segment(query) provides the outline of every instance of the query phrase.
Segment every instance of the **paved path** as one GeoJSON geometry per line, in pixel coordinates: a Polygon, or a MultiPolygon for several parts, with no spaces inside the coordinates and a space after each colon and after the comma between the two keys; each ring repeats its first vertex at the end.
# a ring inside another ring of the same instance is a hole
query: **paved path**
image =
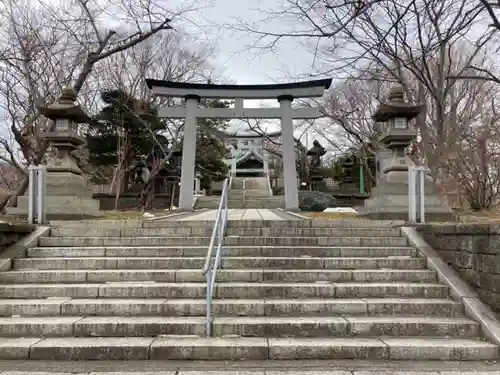
{"type": "Polygon", "coordinates": [[[93,375],[260,375],[467,375],[500,375],[500,365],[495,362],[470,362],[418,361],[375,361],[359,360],[305,361],[301,360],[293,361],[249,361],[230,362],[204,361],[98,361],[79,362],[59,361],[0,361],[0,375],[93,375]]]}
{"type": "MultiPolygon", "coordinates": [[[[278,210],[262,209],[229,209],[229,215],[228,220],[296,220],[298,219],[294,216],[278,210]]],[[[189,215],[182,215],[177,218],[173,217],[169,220],[184,221],[208,221],[215,220],[217,210],[213,209],[189,215]]]]}

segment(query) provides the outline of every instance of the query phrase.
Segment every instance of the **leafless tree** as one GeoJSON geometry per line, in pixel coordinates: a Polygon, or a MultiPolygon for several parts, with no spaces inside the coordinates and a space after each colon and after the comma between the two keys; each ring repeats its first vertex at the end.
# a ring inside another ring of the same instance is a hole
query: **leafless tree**
{"type": "MultiPolygon", "coordinates": [[[[152,78],[184,82],[206,82],[214,73],[214,69],[208,64],[213,51],[212,46],[198,43],[182,32],[156,34],[144,42],[112,56],[105,61],[101,70],[101,79],[97,82],[101,91],[113,89],[123,91],[149,108],[157,108],[161,106],[175,107],[183,104],[181,100],[176,98],[162,98],[154,97],[151,90],[145,85],[145,78],[152,78]]],[[[134,165],[128,165],[133,146],[129,143],[123,141],[121,145],[125,147],[117,150],[120,155],[117,159],[117,164],[110,188],[112,191],[116,182],[121,188],[114,189],[115,192],[123,191],[128,184],[130,168],[134,165]]],[[[163,164],[167,163],[172,154],[169,150],[175,150],[182,134],[183,120],[163,119],[165,131],[160,134],[169,140],[169,148],[164,150],[163,164]]],[[[151,136],[156,139],[156,147],[163,149],[165,145],[156,138],[156,133],[149,129],[151,136]]],[[[154,179],[161,170],[155,167],[149,178],[154,179]]],[[[138,109],[126,108],[137,113],[138,109]]],[[[159,165],[162,161],[154,161],[159,165]]],[[[149,181],[146,186],[151,185],[149,181]]]]}
{"type": "MultiPolygon", "coordinates": [[[[97,85],[92,81],[93,73],[99,72],[106,59],[140,44],[161,31],[171,29],[176,20],[181,20],[188,12],[196,10],[196,0],[171,9],[166,9],[163,2],[149,0],[145,1],[127,0],[101,0],[97,1],[77,0],[68,3],[39,0],[35,2],[5,0],[2,4],[2,12],[0,16],[0,94],[6,107],[10,132],[17,143],[23,159],[13,157],[16,148],[9,150],[5,146],[9,141],[1,142],[10,162],[22,170],[29,163],[41,163],[48,148],[48,143],[38,137],[41,130],[49,130],[52,124],[42,117],[36,109],[37,104],[49,103],[55,99],[63,86],[72,86],[79,94],[79,101],[87,107],[93,107],[97,85]]],[[[27,187],[27,179],[25,177],[11,199],[15,202],[18,195],[23,194],[27,187]]]]}
{"type": "MultiPolygon", "coordinates": [[[[494,42],[492,48],[488,49],[490,54],[494,55],[498,52],[499,44],[498,34],[500,31],[500,21],[499,16],[500,4],[498,1],[484,0],[478,0],[478,2],[483,11],[487,15],[482,25],[487,25],[487,29],[491,34],[495,36],[494,42]]],[[[500,83],[500,77],[498,72],[472,62],[468,67],[468,71],[464,71],[459,74],[454,74],[449,76],[448,79],[453,80],[471,79],[476,80],[484,80],[496,83],[500,83]]]]}
{"type": "Polygon", "coordinates": [[[371,172],[367,161],[374,157],[379,147],[377,140],[377,133],[371,117],[380,103],[380,98],[385,96],[391,82],[386,82],[377,76],[377,72],[368,71],[356,77],[350,78],[333,86],[324,99],[318,100],[317,104],[325,117],[321,120],[316,121],[314,127],[316,131],[337,153],[356,152],[363,163],[369,179],[375,182],[375,177],[371,172]]]}
{"type": "MultiPolygon", "coordinates": [[[[266,21],[258,25],[235,25],[234,28],[254,32],[256,42],[253,47],[272,49],[285,38],[295,40],[310,51],[318,75],[344,75],[349,80],[362,77],[368,72],[379,71],[382,80],[401,83],[405,88],[408,98],[412,101],[426,103],[425,109],[415,122],[419,131],[421,155],[431,168],[436,182],[443,179],[441,165],[453,146],[457,114],[464,99],[464,90],[472,90],[470,80],[461,83],[448,77],[470,75],[471,66],[478,68],[474,74],[475,78],[481,70],[492,71],[486,55],[489,47],[494,45],[496,36],[495,19],[488,10],[495,5],[486,6],[487,0],[397,0],[367,1],[355,10],[353,2],[340,0],[324,1],[294,0],[283,0],[280,8],[262,10],[266,21]],[[492,17],[494,28],[484,30],[484,20],[492,17]]],[[[363,137],[359,122],[355,131],[344,125],[343,130],[347,138],[363,137]]],[[[337,121],[349,115],[348,109],[337,109],[337,121]]]]}
{"type": "Polygon", "coordinates": [[[451,110],[451,115],[448,119],[453,122],[448,133],[449,143],[446,152],[446,157],[440,162],[441,174],[448,177],[445,181],[447,190],[455,195],[454,201],[459,202],[458,207],[464,206],[464,200],[469,207],[475,210],[486,210],[497,206],[500,202],[500,179],[498,175],[500,142],[499,134],[500,124],[500,109],[498,104],[500,99],[500,87],[493,82],[482,80],[462,80],[452,93],[456,105],[451,110]]]}

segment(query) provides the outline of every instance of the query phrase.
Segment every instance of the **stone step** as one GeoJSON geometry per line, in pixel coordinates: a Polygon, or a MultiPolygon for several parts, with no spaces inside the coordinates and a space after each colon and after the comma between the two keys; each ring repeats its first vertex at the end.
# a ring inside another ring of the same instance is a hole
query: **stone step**
{"type": "MultiPolygon", "coordinates": [[[[383,246],[400,247],[408,246],[408,242],[406,238],[400,237],[277,237],[227,236],[224,240],[224,246],[249,246],[253,245],[266,246],[363,246],[375,246],[379,247],[383,246]]],[[[43,247],[80,246],[171,246],[180,245],[184,246],[199,245],[208,245],[210,241],[210,237],[203,237],[189,236],[185,237],[169,236],[145,237],[94,237],[76,236],[74,237],[43,237],[39,239],[39,246],[43,247]]]]}
{"type": "MultiPolygon", "coordinates": [[[[247,237],[252,236],[277,237],[342,237],[401,237],[401,232],[399,228],[227,228],[226,233],[227,236],[239,235],[247,237]]],[[[193,228],[186,227],[187,228],[118,228],[114,229],[108,228],[55,228],[51,229],[51,236],[58,237],[76,236],[87,237],[103,237],[107,236],[116,237],[138,237],[161,236],[190,236],[211,237],[213,229],[209,227],[193,228]]]]}
{"type": "MultiPolygon", "coordinates": [[[[341,315],[362,316],[383,316],[387,315],[412,316],[432,316],[455,317],[463,315],[463,305],[450,299],[388,298],[354,298],[352,299],[294,299],[290,300],[280,299],[213,299],[212,309],[215,316],[337,316],[341,315]]],[[[8,299],[0,300],[0,316],[10,316],[14,315],[27,316],[206,316],[206,299],[100,299],[46,298],[48,299],[8,299]]]]}
{"type": "MultiPolygon", "coordinates": [[[[417,336],[447,337],[447,336],[472,338],[478,336],[480,332],[480,325],[472,320],[461,317],[448,318],[442,317],[353,317],[349,316],[337,317],[323,317],[315,316],[313,317],[214,317],[212,326],[214,337],[234,335],[245,337],[292,337],[296,338],[303,337],[373,337],[382,336],[386,337],[417,336]]],[[[202,326],[195,330],[200,337],[205,327],[202,326]]],[[[137,317],[129,317],[131,322],[137,317]]],[[[92,333],[92,327],[88,330],[92,333]]],[[[206,319],[202,318],[204,324],[206,319]]]]}
{"type": "Polygon", "coordinates": [[[246,199],[265,200],[273,197],[270,195],[268,190],[251,190],[253,191],[245,190],[246,191],[239,190],[235,190],[229,193],[228,201],[234,201],[246,199]]]}
{"type": "MultiPolygon", "coordinates": [[[[260,228],[264,227],[283,228],[394,228],[399,228],[406,223],[401,220],[397,221],[383,220],[369,220],[354,218],[353,219],[331,220],[248,220],[230,220],[228,223],[228,228],[260,228]]],[[[213,229],[214,221],[191,221],[187,220],[183,221],[165,220],[156,220],[152,221],[143,221],[143,228],[197,227],[209,227],[213,229]]],[[[97,226],[104,227],[97,224],[88,224],[82,225],[74,223],[69,223],[62,227],[84,227],[97,226]]],[[[112,228],[115,226],[107,226],[112,228]]]]}
{"type": "Polygon", "coordinates": [[[198,200],[207,201],[220,201],[221,196],[219,195],[213,195],[209,196],[200,196],[199,195],[198,200]]]}
{"type": "Polygon", "coordinates": [[[269,189],[267,188],[248,188],[244,190],[235,189],[231,189],[229,192],[229,197],[233,196],[240,197],[244,195],[248,197],[268,197],[269,195],[269,189]]]}
{"type": "MultiPolygon", "coordinates": [[[[461,317],[448,318],[444,317],[353,317],[349,316],[337,317],[262,317],[214,317],[212,324],[214,337],[234,335],[245,337],[373,337],[382,336],[386,337],[417,336],[468,338],[477,337],[480,332],[480,325],[472,320],[461,317]]],[[[163,335],[191,335],[202,336],[206,334],[206,317],[117,317],[113,316],[81,317],[0,317],[0,336],[5,337],[148,337],[163,335]]]]}
{"type": "Polygon", "coordinates": [[[432,338],[408,337],[404,338],[294,338],[252,338],[234,337],[216,338],[182,337],[135,338],[70,337],[72,338],[1,338],[0,357],[4,359],[61,360],[225,360],[255,360],[349,359],[396,360],[436,360],[447,361],[466,360],[473,361],[498,359],[499,353],[498,346],[478,339],[432,338]]]}
{"type": "MultiPolygon", "coordinates": [[[[212,307],[214,315],[225,316],[308,316],[312,315],[316,316],[361,315],[373,316],[392,315],[429,316],[429,315],[450,317],[463,315],[463,306],[459,303],[449,299],[389,298],[324,299],[295,299],[289,300],[283,299],[249,300],[232,300],[228,299],[214,300],[212,307]]],[[[172,299],[166,301],[164,313],[168,315],[181,316],[206,316],[206,299],[180,299],[176,300],[172,299]]],[[[107,315],[106,310],[102,309],[102,315],[107,315]]],[[[78,300],[68,302],[77,304],[78,300]]],[[[77,312],[71,315],[78,315],[77,312]]]]}
{"type": "Polygon", "coordinates": [[[194,207],[197,209],[217,209],[219,204],[218,202],[204,202],[197,200],[194,207]]]}
{"type": "MultiPolygon", "coordinates": [[[[422,258],[399,257],[291,257],[223,257],[221,261],[221,269],[260,268],[301,269],[386,269],[425,269],[426,260],[422,258]]],[[[43,270],[112,269],[202,269],[205,263],[205,257],[80,257],[55,257],[53,258],[22,258],[13,260],[13,269],[20,270],[24,269],[35,270],[43,270]]]]}
{"type": "Polygon", "coordinates": [[[286,203],[284,197],[277,196],[273,196],[271,197],[245,197],[244,202],[245,204],[249,203],[258,204],[282,204],[286,203]]]}
{"type": "MultiPolygon", "coordinates": [[[[292,257],[308,256],[319,257],[374,257],[407,256],[416,257],[417,253],[415,249],[410,247],[296,247],[262,246],[247,246],[223,248],[221,253],[227,256],[237,256],[292,257]]],[[[207,250],[207,246],[175,247],[133,247],[126,246],[122,247],[39,247],[28,249],[28,256],[32,258],[53,257],[101,257],[105,256],[118,257],[171,257],[192,256],[197,257],[206,256],[207,250]]]]}
{"type": "MultiPolygon", "coordinates": [[[[354,282],[336,283],[323,282],[311,283],[248,283],[216,283],[213,297],[226,298],[241,298],[245,299],[274,298],[292,299],[297,298],[377,298],[381,297],[408,298],[448,298],[448,287],[440,284],[419,282],[419,283],[398,282],[384,283],[359,283],[354,282]]],[[[54,297],[93,298],[206,298],[206,283],[171,283],[149,282],[111,282],[103,284],[66,284],[62,283],[54,284],[5,284],[0,290],[0,298],[26,299],[54,297]]]]}
{"type": "Polygon", "coordinates": [[[285,208],[285,203],[280,201],[249,201],[245,200],[242,204],[231,206],[228,207],[230,208],[241,209],[274,209],[285,208]]]}
{"type": "MultiPolygon", "coordinates": [[[[98,219],[72,220],[52,220],[49,222],[51,227],[77,228],[96,227],[100,227],[113,228],[117,226],[117,225],[122,228],[139,228],[143,227],[145,221],[141,218],[137,219],[105,219],[102,218],[98,219]]],[[[173,223],[183,223],[181,222],[177,222],[173,221],[173,223]]],[[[213,221],[212,224],[213,227],[213,221]]]]}
{"type": "Polygon", "coordinates": [[[240,209],[281,209],[285,208],[285,203],[271,202],[258,202],[254,203],[248,202],[244,202],[244,204],[235,205],[233,206],[229,206],[229,208],[240,209]]]}
{"type": "MultiPolygon", "coordinates": [[[[426,270],[349,270],[301,269],[297,270],[291,269],[236,269],[232,270],[218,270],[217,281],[257,282],[305,282],[328,281],[348,281],[387,282],[396,281],[419,282],[433,282],[437,280],[435,271],[426,270]]],[[[175,270],[169,269],[125,270],[109,269],[105,270],[31,270],[0,272],[0,282],[5,283],[61,283],[90,282],[88,283],[143,281],[176,282],[204,282],[206,279],[199,269],[189,269],[175,270]]]]}
{"type": "MultiPolygon", "coordinates": [[[[399,227],[405,224],[405,220],[372,220],[356,218],[349,219],[329,220],[232,220],[228,222],[228,228],[329,228],[378,228],[399,227]]],[[[198,228],[203,227],[213,228],[214,220],[185,220],[181,221],[168,219],[161,219],[160,216],[155,220],[137,220],[139,219],[115,220],[106,219],[92,220],[52,221],[50,223],[51,227],[66,228],[106,228],[113,229],[126,227],[135,228],[198,228]]]]}

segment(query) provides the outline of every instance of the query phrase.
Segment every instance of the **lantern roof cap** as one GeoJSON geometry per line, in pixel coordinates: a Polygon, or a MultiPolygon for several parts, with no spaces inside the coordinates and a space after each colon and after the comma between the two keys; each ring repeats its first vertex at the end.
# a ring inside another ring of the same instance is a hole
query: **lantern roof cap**
{"type": "Polygon", "coordinates": [[[67,119],[72,120],[78,123],[87,123],[90,121],[90,117],[83,111],[78,103],[76,103],[77,93],[73,88],[69,87],[63,88],[60,96],[55,102],[49,105],[37,104],[38,110],[46,117],[52,120],[63,119],[67,119]]]}
{"type": "Polygon", "coordinates": [[[405,100],[405,91],[403,86],[399,85],[394,85],[390,90],[387,101],[381,103],[376,111],[372,116],[372,119],[376,122],[385,122],[392,118],[401,117],[405,118],[408,120],[415,118],[422,110],[424,106],[423,104],[412,104],[405,100]]]}

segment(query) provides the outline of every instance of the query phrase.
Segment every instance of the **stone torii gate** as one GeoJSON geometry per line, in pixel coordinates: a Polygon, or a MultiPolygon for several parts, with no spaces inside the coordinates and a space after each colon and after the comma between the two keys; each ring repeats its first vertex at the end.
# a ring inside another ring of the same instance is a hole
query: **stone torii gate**
{"type": "Polygon", "coordinates": [[[194,190],[195,164],[197,124],[197,118],[244,119],[281,119],[284,174],[285,200],[285,209],[293,211],[299,211],[297,177],[293,130],[293,119],[315,119],[322,116],[318,108],[292,108],[291,103],[296,98],[310,98],[323,96],[326,89],[330,87],[332,79],[328,79],[282,84],[256,85],[225,85],[184,83],[151,79],[146,79],[147,86],[158,96],[169,97],[184,97],[186,102],[185,107],[164,107],[159,109],[159,117],[177,119],[185,119],[180,190],[179,205],[179,210],[192,210],[192,206],[194,190]],[[199,108],[200,98],[235,100],[235,108],[199,108]],[[275,99],[280,103],[280,108],[244,108],[244,99],[253,100],[257,99],[264,100],[275,99]]]}

